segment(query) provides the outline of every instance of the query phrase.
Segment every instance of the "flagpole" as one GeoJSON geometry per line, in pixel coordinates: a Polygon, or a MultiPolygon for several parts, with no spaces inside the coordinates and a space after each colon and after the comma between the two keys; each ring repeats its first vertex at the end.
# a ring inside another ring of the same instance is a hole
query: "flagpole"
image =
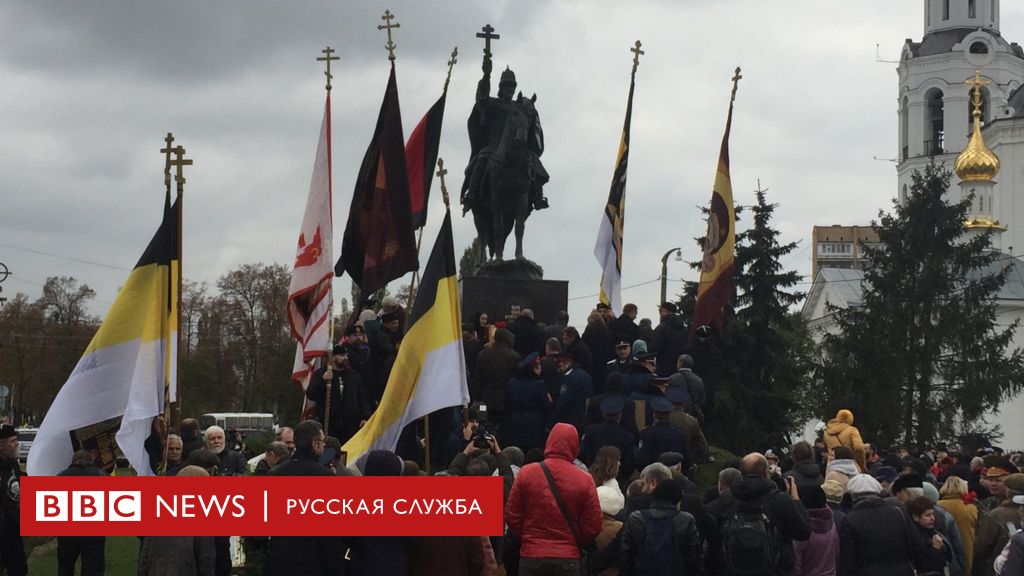
{"type": "Polygon", "coordinates": [[[180,425],[181,415],[181,388],[180,381],[182,373],[182,350],[181,346],[182,338],[182,315],[181,298],[183,287],[183,201],[185,178],[183,172],[184,166],[193,166],[193,160],[184,158],[185,149],[180,145],[175,148],[176,157],[173,162],[176,167],[175,181],[177,185],[177,234],[178,278],[177,295],[175,305],[177,312],[176,353],[176,380],[174,404],[175,408],[173,413],[174,421],[180,425]]]}
{"type": "MultiPolygon", "coordinates": [[[[340,57],[331,55],[335,50],[328,46],[322,50],[324,57],[318,57],[316,61],[323,61],[326,65],[325,75],[326,79],[326,104],[325,113],[326,135],[328,183],[328,203],[332,234],[333,239],[332,146],[331,117],[331,96],[333,76],[330,67],[332,61],[340,60],[340,57]]],[[[332,371],[329,369],[331,360],[330,356],[334,340],[333,293],[333,282],[331,280],[328,297],[330,301],[327,320],[328,324],[328,335],[327,348],[323,357],[323,364],[328,367],[327,373],[332,371]]],[[[325,437],[329,435],[331,398],[333,383],[333,377],[326,382],[323,430],[325,437]]],[[[317,370],[315,361],[312,369],[317,370]]],[[[307,377],[312,379],[312,373],[307,377]]]]}
{"type": "MultiPolygon", "coordinates": [[[[161,432],[162,458],[162,471],[167,471],[167,456],[166,445],[168,430],[173,428],[169,382],[164,382],[164,403],[163,418],[166,424],[161,432]]],[[[171,154],[173,150],[172,146],[174,139],[172,132],[168,132],[165,141],[166,147],[160,150],[165,156],[164,180],[165,184],[165,207],[170,206],[171,188],[171,154]]],[[[170,268],[168,274],[168,282],[166,292],[169,306],[172,296],[171,284],[173,280],[170,268]]],[[[168,320],[165,314],[162,319],[162,336],[166,336],[168,332],[166,324],[168,320]]],[[[165,357],[162,369],[166,379],[168,366],[168,361],[165,357]]]]}

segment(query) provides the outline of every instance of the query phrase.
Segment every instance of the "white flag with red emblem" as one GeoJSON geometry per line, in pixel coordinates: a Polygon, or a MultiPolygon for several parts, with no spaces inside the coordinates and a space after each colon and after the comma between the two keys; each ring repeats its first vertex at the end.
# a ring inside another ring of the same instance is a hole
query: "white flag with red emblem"
{"type": "Polygon", "coordinates": [[[327,355],[331,347],[330,329],[333,302],[331,286],[334,275],[332,248],[333,243],[330,153],[330,98],[328,94],[304,216],[299,236],[288,297],[288,317],[292,335],[298,341],[292,377],[305,388],[308,383],[308,377],[316,359],[327,355]]]}

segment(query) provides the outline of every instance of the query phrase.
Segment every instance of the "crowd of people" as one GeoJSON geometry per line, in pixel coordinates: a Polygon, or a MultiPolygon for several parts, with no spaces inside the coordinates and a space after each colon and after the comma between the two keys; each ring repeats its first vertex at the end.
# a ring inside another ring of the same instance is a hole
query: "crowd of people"
{"type": "MultiPolygon", "coordinates": [[[[213,425],[201,431],[197,420],[187,419],[167,438],[154,463],[163,475],[235,475],[500,476],[504,481],[506,534],[495,537],[296,537],[244,538],[246,574],[291,575],[598,575],[933,576],[1024,576],[1024,479],[1021,456],[990,448],[969,455],[947,448],[881,447],[864,442],[849,410],[841,410],[820,429],[817,440],[749,454],[732,462],[719,462],[718,484],[702,490],[695,482],[698,465],[715,462],[702,428],[712,411],[721,355],[709,326],[690,330],[672,303],[662,303],[658,327],[637,318],[638,308],[630,303],[617,318],[605,305],[595,308],[582,335],[561,311],[548,326],[537,321],[529,308],[514,307],[500,322],[478,313],[463,329],[471,405],[431,414],[429,442],[418,425],[409,425],[395,451],[374,451],[349,463],[340,447],[367,422],[384,392],[401,338],[406,314],[394,300],[384,300],[380,312],[364,312],[334,348],[328,363],[313,374],[307,392],[315,417],[279,431],[261,454],[247,454],[244,437],[213,425]]],[[[146,537],[140,543],[139,575],[227,575],[233,570],[228,537],[146,537]]],[[[58,538],[60,573],[103,574],[103,539],[58,538]]],[[[8,575],[24,574],[20,540],[7,493],[0,509],[4,513],[0,549],[8,575]]],[[[17,473],[17,439],[0,427],[0,473],[5,487],[17,473]]],[[[89,452],[76,453],[64,475],[100,475],[89,452]]]]}

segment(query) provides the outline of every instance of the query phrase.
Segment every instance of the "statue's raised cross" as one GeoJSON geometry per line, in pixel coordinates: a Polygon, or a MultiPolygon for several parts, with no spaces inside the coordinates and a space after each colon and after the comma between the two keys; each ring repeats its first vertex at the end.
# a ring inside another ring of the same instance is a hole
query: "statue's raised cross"
{"type": "Polygon", "coordinates": [[[392,25],[391,21],[396,17],[387,9],[381,19],[385,21],[385,24],[376,26],[378,30],[387,30],[388,41],[386,47],[389,53],[389,60],[394,61],[395,59],[394,51],[397,46],[392,40],[392,29],[400,28],[400,24],[396,22],[392,25]]]}
{"type": "Polygon", "coordinates": [[[331,82],[333,77],[331,73],[331,61],[335,61],[340,60],[340,57],[331,55],[336,51],[329,46],[321,51],[325,56],[316,58],[316,60],[326,62],[326,69],[325,74],[327,79],[326,88],[329,92],[332,88],[331,82]]]}
{"type": "Polygon", "coordinates": [[[438,158],[438,170],[436,173],[440,180],[440,186],[444,202],[447,208],[449,205],[449,197],[445,181],[445,175],[449,172],[444,167],[444,163],[443,158],[438,158]]]}
{"type": "Polygon", "coordinates": [[[634,73],[639,64],[639,57],[645,54],[645,52],[639,48],[641,48],[641,41],[637,40],[634,47],[629,50],[634,53],[633,65],[633,69],[634,73]]]}
{"type": "Polygon", "coordinates": [[[174,140],[173,134],[169,132],[165,138],[166,147],[160,150],[161,153],[165,154],[165,184],[169,191],[171,179],[170,173],[171,163],[171,155],[173,151],[172,145],[174,140]]]}
{"type": "Polygon", "coordinates": [[[495,40],[500,39],[500,35],[492,34],[495,30],[489,23],[482,28],[482,33],[476,33],[476,37],[484,39],[485,43],[484,53],[487,58],[492,57],[491,46],[491,40],[495,40]]]}
{"type": "Polygon", "coordinates": [[[976,69],[975,76],[965,81],[965,84],[972,86],[974,112],[980,115],[983,104],[981,91],[982,87],[992,84],[991,81],[981,79],[980,70],[976,69]]]}
{"type": "Polygon", "coordinates": [[[178,190],[181,191],[185,182],[185,178],[183,174],[183,167],[193,165],[193,160],[184,158],[185,153],[185,149],[179,145],[174,149],[175,159],[170,160],[170,164],[177,167],[175,181],[178,186],[178,190]]]}
{"type": "Polygon", "coordinates": [[[742,79],[741,68],[737,67],[735,70],[735,74],[732,78],[733,86],[731,96],[731,101],[734,101],[737,93],[738,85],[739,80],[742,79]]]}

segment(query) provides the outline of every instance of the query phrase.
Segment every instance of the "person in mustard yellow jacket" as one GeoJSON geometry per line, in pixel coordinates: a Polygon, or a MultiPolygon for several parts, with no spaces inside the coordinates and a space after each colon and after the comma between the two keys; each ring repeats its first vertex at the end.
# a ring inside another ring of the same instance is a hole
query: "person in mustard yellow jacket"
{"type": "Polygon", "coordinates": [[[862,473],[866,473],[865,450],[864,443],[858,429],[853,426],[854,416],[850,410],[843,409],[838,411],[836,417],[828,422],[825,431],[823,438],[828,450],[828,462],[833,460],[833,449],[839,446],[847,446],[853,451],[854,459],[862,473]]]}

